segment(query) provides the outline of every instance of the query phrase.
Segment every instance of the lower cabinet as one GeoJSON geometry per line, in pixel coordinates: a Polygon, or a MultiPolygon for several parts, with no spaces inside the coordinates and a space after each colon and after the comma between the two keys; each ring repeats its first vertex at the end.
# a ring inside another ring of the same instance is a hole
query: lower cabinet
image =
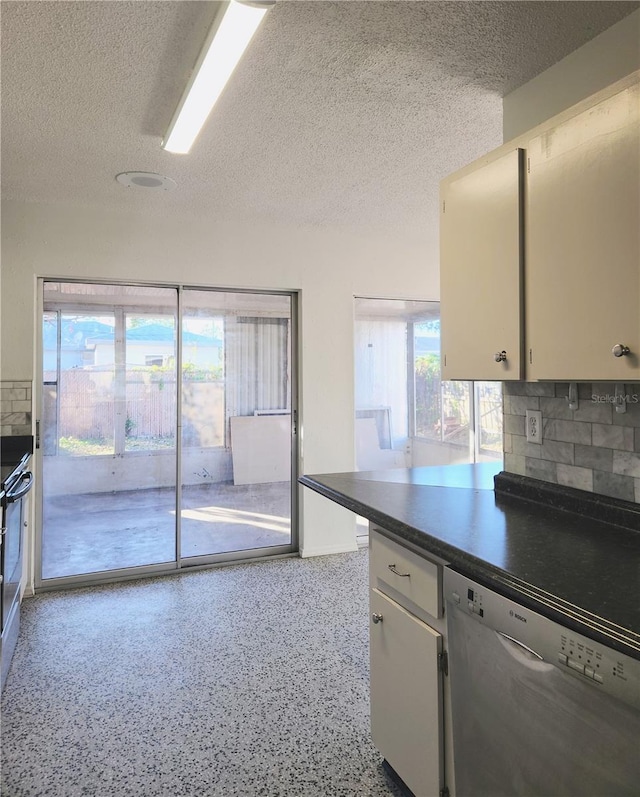
{"type": "Polygon", "coordinates": [[[446,673],[445,628],[442,606],[442,564],[431,561],[397,543],[372,525],[370,529],[370,631],[371,725],[373,742],[386,761],[416,797],[441,797],[448,794],[453,769],[450,746],[445,735],[446,718],[449,713],[446,673]]]}
{"type": "Polygon", "coordinates": [[[442,651],[442,636],[394,601],[374,589],[371,594],[371,725],[373,742],[389,764],[417,797],[437,797],[442,789],[443,751],[442,726],[442,683],[439,670],[439,655],[442,651]]]}

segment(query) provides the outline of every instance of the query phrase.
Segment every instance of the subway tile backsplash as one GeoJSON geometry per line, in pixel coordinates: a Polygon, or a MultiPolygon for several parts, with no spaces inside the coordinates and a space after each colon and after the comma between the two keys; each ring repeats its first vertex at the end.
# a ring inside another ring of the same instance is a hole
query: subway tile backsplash
{"type": "Polygon", "coordinates": [[[10,436],[32,434],[32,383],[28,381],[4,381],[0,382],[0,434],[10,436]]]}
{"type": "Polygon", "coordinates": [[[613,497],[640,503],[640,383],[625,384],[627,413],[617,413],[614,404],[615,385],[611,383],[582,383],[578,385],[579,404],[577,410],[570,410],[567,399],[568,383],[537,383],[516,382],[504,384],[504,466],[506,471],[613,497]],[[539,410],[542,414],[542,445],[526,442],[525,429],[526,409],[539,410]]]}

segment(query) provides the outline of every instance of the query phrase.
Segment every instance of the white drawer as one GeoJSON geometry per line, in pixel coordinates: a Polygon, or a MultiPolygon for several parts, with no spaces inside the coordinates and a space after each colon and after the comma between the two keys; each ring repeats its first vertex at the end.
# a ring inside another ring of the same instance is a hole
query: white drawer
{"type": "Polygon", "coordinates": [[[369,555],[370,585],[398,601],[398,595],[403,596],[434,617],[442,617],[442,567],[392,541],[371,529],[369,555]]]}

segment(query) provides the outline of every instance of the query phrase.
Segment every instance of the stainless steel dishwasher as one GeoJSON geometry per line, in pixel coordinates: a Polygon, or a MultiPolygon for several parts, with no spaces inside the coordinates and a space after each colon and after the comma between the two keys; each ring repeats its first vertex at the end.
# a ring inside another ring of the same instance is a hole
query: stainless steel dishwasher
{"type": "Polygon", "coordinates": [[[640,795],[640,662],[600,644],[499,595],[446,567],[444,581],[447,621],[456,797],[615,797],[640,795]]]}

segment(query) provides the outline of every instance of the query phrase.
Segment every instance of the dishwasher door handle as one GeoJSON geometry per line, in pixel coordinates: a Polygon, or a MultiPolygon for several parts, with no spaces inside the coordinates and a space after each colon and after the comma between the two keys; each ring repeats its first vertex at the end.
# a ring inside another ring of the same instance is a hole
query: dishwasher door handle
{"type": "Polygon", "coordinates": [[[543,657],[534,650],[517,639],[503,632],[497,631],[496,630],[496,634],[512,643],[536,658],[541,661],[544,661],[543,657]]]}

